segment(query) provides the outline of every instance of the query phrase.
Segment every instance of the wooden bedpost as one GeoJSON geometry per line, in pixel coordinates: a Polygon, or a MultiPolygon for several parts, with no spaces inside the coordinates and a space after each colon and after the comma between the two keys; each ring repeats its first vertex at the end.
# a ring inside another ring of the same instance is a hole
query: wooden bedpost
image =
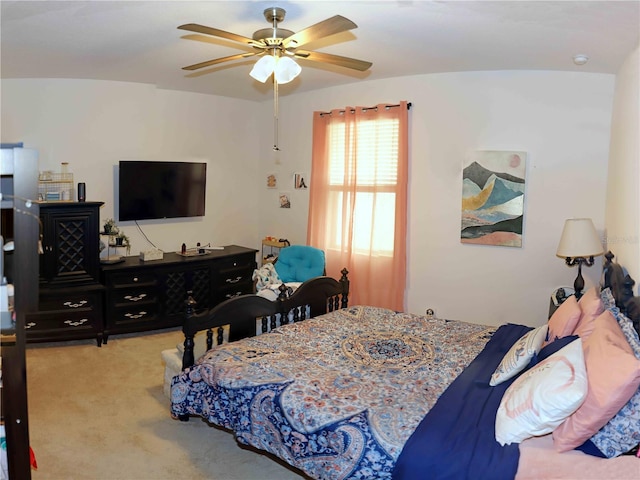
{"type": "MultiPolygon", "coordinates": [[[[183,330],[185,335],[183,360],[182,365],[183,370],[193,365],[195,361],[194,354],[194,333],[188,333],[183,330]]],[[[185,325],[193,315],[197,303],[192,295],[193,291],[187,291],[187,298],[185,302],[186,308],[185,325]]]]}
{"type": "MultiPolygon", "coordinates": [[[[187,298],[185,301],[185,320],[183,327],[183,332],[185,336],[183,357],[182,364],[182,370],[193,365],[195,363],[194,354],[194,339],[195,333],[187,333],[184,328],[187,324],[189,320],[193,315],[195,310],[196,300],[192,297],[193,291],[187,291],[187,298]]],[[[189,414],[183,414],[178,416],[178,419],[183,422],[189,421],[189,414]]]]}
{"type": "Polygon", "coordinates": [[[348,308],[348,297],[350,282],[347,275],[349,273],[345,266],[341,271],[341,277],[339,281],[342,287],[342,297],[341,308],[348,308]]]}

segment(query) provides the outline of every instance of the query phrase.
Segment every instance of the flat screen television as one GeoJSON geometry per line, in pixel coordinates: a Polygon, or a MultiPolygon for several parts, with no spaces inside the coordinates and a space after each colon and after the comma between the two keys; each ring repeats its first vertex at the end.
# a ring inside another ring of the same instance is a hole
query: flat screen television
{"type": "Polygon", "coordinates": [[[119,161],[118,198],[118,215],[119,221],[128,221],[205,216],[206,181],[206,163],[189,162],[131,161],[119,161]]]}

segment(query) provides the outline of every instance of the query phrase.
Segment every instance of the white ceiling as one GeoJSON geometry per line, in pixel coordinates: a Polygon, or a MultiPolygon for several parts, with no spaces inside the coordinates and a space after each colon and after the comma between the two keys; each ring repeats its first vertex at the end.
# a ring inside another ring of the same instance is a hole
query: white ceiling
{"type": "Polygon", "coordinates": [[[212,37],[207,43],[180,38],[189,33],[175,28],[183,23],[198,23],[249,37],[257,30],[270,27],[263,15],[263,9],[276,5],[288,12],[280,27],[298,31],[339,13],[359,25],[356,29],[305,45],[304,49],[356,58],[373,62],[370,71],[362,72],[301,60],[302,74],[291,83],[280,87],[280,95],[317,89],[369,79],[442,72],[509,69],[585,71],[616,74],[627,56],[639,45],[640,1],[428,1],[424,0],[368,1],[91,1],[7,1],[1,0],[1,78],[58,78],[99,79],[153,84],[160,88],[198,92],[260,101],[272,98],[272,86],[258,83],[247,75],[256,59],[246,59],[203,70],[211,74],[190,76],[181,67],[246,51],[246,47],[227,40],[212,37]],[[572,60],[574,54],[586,54],[591,58],[585,66],[577,67],[572,60]]]}

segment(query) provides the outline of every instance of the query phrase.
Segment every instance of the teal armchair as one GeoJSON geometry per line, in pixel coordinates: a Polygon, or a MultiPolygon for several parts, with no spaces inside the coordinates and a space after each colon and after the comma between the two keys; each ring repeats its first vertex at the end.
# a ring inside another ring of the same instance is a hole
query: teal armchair
{"type": "Polygon", "coordinates": [[[292,245],[281,250],[274,266],[277,273],[283,283],[296,282],[303,282],[312,278],[325,275],[325,256],[324,251],[311,246],[299,245],[292,245]]]}

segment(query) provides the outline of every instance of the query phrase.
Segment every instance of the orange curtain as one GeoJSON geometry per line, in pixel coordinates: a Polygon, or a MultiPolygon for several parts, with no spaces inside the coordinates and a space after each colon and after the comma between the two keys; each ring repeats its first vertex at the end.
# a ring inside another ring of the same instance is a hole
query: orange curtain
{"type": "Polygon", "coordinates": [[[314,111],[312,162],[307,242],[325,251],[328,275],[338,279],[343,267],[348,268],[351,287],[349,303],[382,307],[397,310],[405,309],[408,160],[408,103],[404,100],[397,106],[379,105],[373,108],[351,107],[326,113],[314,111]],[[391,164],[394,171],[389,171],[389,151],[393,158],[391,164]]]}

